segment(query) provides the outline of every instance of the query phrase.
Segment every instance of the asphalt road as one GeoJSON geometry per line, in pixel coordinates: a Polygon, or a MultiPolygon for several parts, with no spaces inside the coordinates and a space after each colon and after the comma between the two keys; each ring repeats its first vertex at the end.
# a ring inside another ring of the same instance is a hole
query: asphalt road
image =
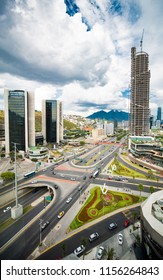
{"type": "MultiPolygon", "coordinates": [[[[23,231],[23,233],[18,235],[18,238],[5,249],[1,254],[1,259],[26,259],[31,253],[33,249],[37,247],[40,241],[40,232],[39,219],[35,220],[31,226],[23,231]]],[[[73,199],[73,203],[77,200],[80,194],[77,187],[68,193],[64,196],[63,194],[62,188],[57,190],[57,194],[55,204],[51,206],[45,214],[39,217],[45,221],[49,220],[51,222],[46,229],[42,233],[42,240],[58,222],[57,216],[59,212],[64,210],[65,214],[72,205],[66,204],[65,202],[68,196],[72,195],[73,199]],[[62,193],[62,199],[60,198],[62,193]]],[[[101,184],[101,182],[120,188],[124,186],[124,182],[121,182],[112,180],[108,182],[108,180],[105,181],[100,179],[104,179],[105,175],[100,175],[98,179],[93,180],[87,179],[84,182],[83,175],[88,174],[83,170],[55,170],[56,174],[54,176],[52,173],[51,167],[48,167],[45,172],[41,171],[31,178],[33,180],[39,175],[45,175],[54,178],[61,178],[65,180],[70,180],[72,176],[77,180],[83,185],[82,191],[87,188],[88,184],[93,181],[101,184]]],[[[6,235],[4,231],[1,241],[1,245],[2,245],[31,220],[42,210],[42,203],[29,212],[25,219],[22,217],[12,225],[12,229],[11,227],[6,230],[6,235]]],[[[141,183],[144,185],[150,185],[160,187],[163,185],[159,182],[154,182],[143,180],[129,179],[129,183],[125,183],[125,188],[126,186],[131,189],[138,190],[138,186],[137,184],[141,183]],[[131,183],[135,185],[129,184],[131,183]]],[[[97,162],[95,167],[94,165],[91,172],[96,168],[100,166],[102,168],[111,160],[115,152],[119,150],[119,146],[116,146],[114,152],[106,156],[102,161],[102,165],[97,162]]],[[[79,244],[79,236],[75,236],[72,242],[71,238],[67,244],[67,254],[73,251],[79,244]]],[[[108,231],[105,224],[101,225],[102,229],[97,223],[96,229],[100,234],[100,239],[94,242],[101,242],[106,235],[107,237],[108,231]]],[[[116,218],[119,225],[117,230],[121,230],[122,222],[124,218],[122,213],[120,214],[116,218]]],[[[88,238],[88,234],[95,230],[95,228],[90,228],[92,229],[87,229],[84,233],[84,237],[88,238]]],[[[57,253],[55,253],[55,257],[58,258],[60,257],[60,250],[61,249],[57,248],[57,253]]],[[[25,183],[28,181],[24,178],[20,183],[25,183]]],[[[145,187],[143,191],[148,191],[149,189],[145,187]]],[[[91,244],[87,245],[89,251],[90,245],[91,244]]],[[[113,233],[109,233],[109,237],[110,235],[113,233]]],[[[114,230],[113,234],[116,232],[114,230]]],[[[83,232],[82,237],[83,239],[83,232]]]]}
{"type": "MultiPolygon", "coordinates": [[[[106,218],[92,226],[91,226],[68,238],[58,244],[51,247],[46,251],[40,255],[37,259],[41,260],[45,260],[60,259],[72,253],[76,248],[82,244],[83,240],[86,244],[86,249],[85,253],[89,251],[89,250],[103,242],[114,235],[118,233],[124,229],[124,222],[126,219],[125,215],[121,212],[109,218],[106,218]],[[94,232],[98,232],[99,234],[99,238],[92,242],[89,242],[88,237],[94,232]],[[108,225],[112,222],[116,222],[118,226],[117,227],[117,228],[113,230],[108,230],[108,225]],[[63,247],[64,245],[65,250],[64,252],[63,247]]],[[[138,208],[135,208],[134,210],[138,211],[138,208]]]]}

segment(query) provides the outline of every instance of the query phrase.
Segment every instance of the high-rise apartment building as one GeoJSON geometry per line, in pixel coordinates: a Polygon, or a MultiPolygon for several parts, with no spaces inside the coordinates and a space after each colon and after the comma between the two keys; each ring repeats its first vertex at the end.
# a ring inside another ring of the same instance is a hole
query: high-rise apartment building
{"type": "Polygon", "coordinates": [[[42,103],[42,132],[44,139],[45,142],[48,143],[52,143],[56,144],[60,143],[61,140],[63,140],[63,117],[62,102],[61,102],[57,100],[43,100],[42,103]]]}
{"type": "Polygon", "coordinates": [[[161,107],[158,107],[157,112],[157,120],[160,120],[161,122],[161,115],[162,111],[161,113],[161,107]]]}
{"type": "Polygon", "coordinates": [[[10,153],[10,151],[14,149],[13,143],[17,143],[17,148],[20,150],[27,151],[30,146],[35,146],[35,120],[34,97],[34,93],[21,90],[12,90],[4,89],[4,100],[5,122],[5,138],[6,154],[10,153]]]}
{"type": "Polygon", "coordinates": [[[149,57],[147,53],[142,51],[140,52],[136,52],[136,48],[134,46],[131,50],[131,86],[130,109],[130,131],[131,135],[141,136],[142,135],[149,135],[150,122],[149,120],[150,116],[149,103],[149,98],[150,80],[149,61],[149,57]]]}

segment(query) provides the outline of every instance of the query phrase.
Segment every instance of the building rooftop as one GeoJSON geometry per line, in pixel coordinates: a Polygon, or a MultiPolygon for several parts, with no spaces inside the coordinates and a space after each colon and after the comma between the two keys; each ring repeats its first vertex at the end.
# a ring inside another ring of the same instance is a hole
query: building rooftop
{"type": "Polygon", "coordinates": [[[144,201],[144,202],[142,205],[142,209],[143,215],[146,219],[152,228],[154,228],[162,237],[163,235],[163,190],[161,190],[150,195],[148,199],[144,201]]]}

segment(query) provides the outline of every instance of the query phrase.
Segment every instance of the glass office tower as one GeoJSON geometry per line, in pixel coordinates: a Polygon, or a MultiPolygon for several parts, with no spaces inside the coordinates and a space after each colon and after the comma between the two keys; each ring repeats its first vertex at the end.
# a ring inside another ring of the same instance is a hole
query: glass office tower
{"type": "Polygon", "coordinates": [[[58,144],[62,139],[63,141],[63,117],[62,106],[62,102],[55,100],[43,100],[42,103],[42,132],[44,139],[45,143],[51,143],[58,144]]]}
{"type": "Polygon", "coordinates": [[[162,112],[161,111],[161,107],[158,107],[157,110],[157,120],[160,120],[160,122],[162,118],[161,117],[162,112]]]}
{"type": "Polygon", "coordinates": [[[35,122],[34,99],[34,94],[23,90],[9,90],[5,89],[4,93],[5,105],[5,135],[6,153],[8,154],[12,149],[13,151],[13,143],[17,143],[17,146],[19,150],[27,151],[30,145],[31,146],[35,146],[35,122]]]}

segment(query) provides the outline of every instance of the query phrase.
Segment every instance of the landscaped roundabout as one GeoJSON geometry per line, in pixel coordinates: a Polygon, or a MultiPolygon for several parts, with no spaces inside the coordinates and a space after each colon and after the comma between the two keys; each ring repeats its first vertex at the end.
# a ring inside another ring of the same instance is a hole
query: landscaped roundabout
{"type": "Polygon", "coordinates": [[[113,191],[108,190],[104,192],[99,186],[94,186],[90,191],[90,195],[89,197],[74,219],[71,223],[69,227],[69,231],[76,229],[81,226],[98,218],[106,214],[114,211],[120,208],[121,208],[135,204],[146,199],[145,197],[140,197],[135,195],[113,191]]]}

